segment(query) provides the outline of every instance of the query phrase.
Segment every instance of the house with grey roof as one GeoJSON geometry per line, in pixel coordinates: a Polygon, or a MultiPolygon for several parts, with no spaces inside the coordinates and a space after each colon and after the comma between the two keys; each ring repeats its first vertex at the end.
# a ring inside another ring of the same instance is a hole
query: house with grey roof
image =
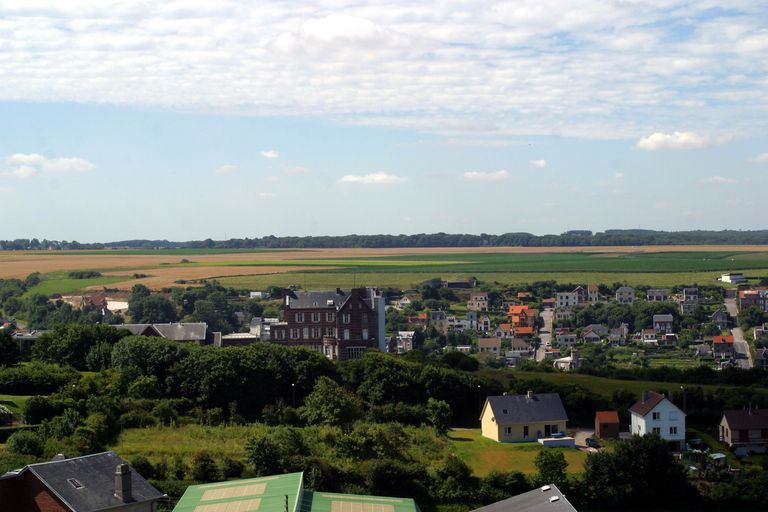
{"type": "Polygon", "coordinates": [[[474,512],[577,512],[576,508],[569,502],[555,484],[549,484],[541,487],[471,511],[474,512]]]}
{"type": "Polygon", "coordinates": [[[668,334],[673,332],[673,324],[674,320],[673,315],[669,314],[657,314],[653,316],[653,327],[654,331],[658,334],[668,334]]]}
{"type": "Polygon", "coordinates": [[[27,465],[23,468],[0,476],[0,508],[7,512],[25,512],[29,511],[52,512],[99,512],[108,510],[118,512],[155,512],[158,502],[164,495],[150,484],[119,456],[111,451],[73,458],[56,457],[53,461],[27,465]]]}
{"type": "Polygon", "coordinates": [[[183,342],[193,342],[201,344],[213,341],[213,332],[209,340],[209,335],[206,322],[192,322],[190,323],[178,322],[173,323],[137,324],[118,324],[113,327],[130,331],[133,335],[155,337],[161,337],[169,340],[183,342]]]}
{"type": "Polygon", "coordinates": [[[627,286],[622,286],[617,289],[615,295],[616,301],[622,304],[632,304],[634,301],[634,288],[627,286]]]}
{"type": "Polygon", "coordinates": [[[480,416],[482,435],[499,442],[528,442],[551,436],[565,431],[568,418],[558,393],[535,394],[530,390],[526,395],[514,395],[492,396],[487,397],[480,416]]]}

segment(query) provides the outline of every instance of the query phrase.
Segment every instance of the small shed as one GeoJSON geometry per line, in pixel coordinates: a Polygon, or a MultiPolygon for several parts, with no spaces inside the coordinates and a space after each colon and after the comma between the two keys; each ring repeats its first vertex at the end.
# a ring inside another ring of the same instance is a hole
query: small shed
{"type": "Polygon", "coordinates": [[[597,411],[595,418],[595,434],[598,438],[607,439],[619,439],[620,423],[617,411],[597,411]]]}

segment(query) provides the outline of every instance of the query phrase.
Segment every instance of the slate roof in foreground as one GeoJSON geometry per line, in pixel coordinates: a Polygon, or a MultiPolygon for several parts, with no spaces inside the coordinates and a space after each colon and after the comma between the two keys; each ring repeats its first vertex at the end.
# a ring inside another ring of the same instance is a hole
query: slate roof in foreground
{"type": "Polygon", "coordinates": [[[473,510],[472,512],[577,512],[575,508],[570,503],[557,487],[556,485],[550,484],[516,496],[473,510]]]}
{"type": "Polygon", "coordinates": [[[544,394],[534,394],[531,399],[526,395],[489,396],[485,405],[490,407],[497,424],[518,423],[528,423],[550,421],[567,421],[568,417],[558,393],[546,393],[544,394]]]}

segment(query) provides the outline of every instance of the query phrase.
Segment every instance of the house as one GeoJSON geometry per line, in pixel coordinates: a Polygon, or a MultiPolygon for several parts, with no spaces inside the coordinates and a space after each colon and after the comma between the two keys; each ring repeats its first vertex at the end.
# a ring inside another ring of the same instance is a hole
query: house
{"type": "Polygon", "coordinates": [[[567,332],[562,332],[555,335],[555,345],[561,348],[574,346],[577,342],[577,337],[575,333],[567,332]]]}
{"type": "Polygon", "coordinates": [[[250,345],[259,341],[259,337],[250,333],[232,333],[218,337],[214,345],[219,347],[238,346],[245,346],[250,345]]]}
{"type": "Polygon", "coordinates": [[[669,442],[673,450],[681,450],[685,440],[685,413],[663,395],[649,391],[644,391],[640,400],[631,406],[629,410],[631,415],[631,434],[644,435],[655,433],[665,440],[669,442]]]}
{"type": "Polygon", "coordinates": [[[488,303],[489,301],[487,292],[471,292],[469,300],[467,303],[467,311],[488,311],[488,303]]]}
{"type": "Polygon", "coordinates": [[[482,332],[489,332],[491,329],[491,320],[489,315],[485,314],[480,317],[476,329],[482,332]]]}
{"type": "Polygon", "coordinates": [[[532,346],[526,341],[521,339],[513,338],[510,342],[511,349],[505,352],[505,356],[507,363],[511,365],[518,365],[522,360],[531,358],[534,352],[532,346]]]}
{"type": "Polygon", "coordinates": [[[455,347],[455,351],[463,353],[468,354],[472,352],[472,346],[470,345],[458,345],[455,347]]]}
{"type": "Polygon", "coordinates": [[[517,337],[524,338],[529,338],[533,337],[534,332],[534,328],[532,327],[516,327],[514,331],[514,335],[517,337]]]}
{"type": "Polygon", "coordinates": [[[514,305],[509,308],[508,312],[513,328],[522,327],[535,327],[538,316],[538,310],[533,309],[526,305],[514,305]]]}
{"type": "Polygon", "coordinates": [[[473,278],[471,279],[462,279],[446,280],[444,285],[448,288],[461,289],[471,288],[476,286],[477,281],[473,278]]]}
{"type": "Polygon", "coordinates": [[[599,288],[597,284],[588,284],[586,289],[587,291],[587,301],[593,303],[599,301],[599,288]]]}
{"type": "Polygon", "coordinates": [[[504,339],[511,338],[513,333],[511,323],[502,323],[497,326],[494,332],[494,336],[504,339]]]}
{"type": "Polygon", "coordinates": [[[721,309],[718,309],[710,315],[710,321],[717,326],[720,330],[727,328],[729,324],[729,316],[727,312],[721,309]]]}
{"type": "Polygon", "coordinates": [[[577,286],[573,291],[574,294],[576,294],[578,304],[581,304],[587,302],[587,291],[585,287],[581,286],[577,286]]]}
{"type": "Polygon", "coordinates": [[[768,337],[768,323],[764,323],[764,324],[755,327],[754,330],[754,340],[758,340],[763,337],[768,337]]]}
{"type": "Polygon", "coordinates": [[[557,487],[555,484],[549,484],[541,487],[506,499],[486,506],[475,509],[470,512],[578,512],[557,487]]]}
{"type": "Polygon", "coordinates": [[[731,334],[726,336],[714,336],[712,340],[712,349],[713,357],[721,359],[730,359],[735,355],[734,338],[731,334]]]}
{"type": "Polygon", "coordinates": [[[165,496],[150,484],[119,456],[111,451],[73,458],[56,457],[53,461],[32,464],[0,476],[0,503],[4,512],[99,512],[108,510],[116,512],[155,512],[158,500],[165,496]]]}
{"type": "Polygon", "coordinates": [[[600,335],[593,330],[589,329],[582,330],[581,338],[583,342],[588,343],[600,343],[602,339],[600,335]]]}
{"type": "Polygon", "coordinates": [[[415,301],[416,301],[418,296],[405,294],[396,302],[396,307],[399,309],[404,309],[409,306],[415,301]]]}
{"type": "Polygon", "coordinates": [[[581,361],[578,354],[578,351],[572,350],[570,356],[555,359],[553,362],[553,368],[564,371],[571,371],[577,369],[581,366],[581,361]]]}
{"type": "Polygon", "coordinates": [[[750,307],[755,306],[763,312],[768,312],[768,289],[752,289],[748,290],[743,290],[739,291],[739,310],[743,311],[750,307]]]}
{"type": "Polygon", "coordinates": [[[489,396],[485,401],[480,418],[483,436],[500,442],[519,442],[532,441],[565,431],[568,418],[558,393],[536,394],[529,390],[526,395],[489,396]]]}
{"type": "Polygon", "coordinates": [[[679,340],[677,335],[673,333],[666,334],[662,334],[659,341],[661,346],[675,346],[679,340]]]}
{"type": "Polygon", "coordinates": [[[657,314],[653,316],[653,327],[657,334],[667,334],[673,332],[673,324],[674,320],[672,314],[657,314]]]}
{"type": "Polygon", "coordinates": [[[413,499],[345,494],[326,492],[316,492],[305,490],[303,472],[293,473],[189,486],[172,512],[250,512],[254,511],[271,512],[339,512],[365,511],[418,512],[419,509],[413,499]]]}
{"type": "Polygon", "coordinates": [[[634,288],[627,286],[622,286],[617,289],[615,295],[616,301],[622,304],[632,304],[634,301],[634,288]]]}
{"type": "Polygon", "coordinates": [[[555,359],[561,357],[562,353],[560,349],[558,348],[549,348],[545,350],[545,358],[555,359]]]}
{"type": "Polygon", "coordinates": [[[522,301],[531,299],[532,297],[532,293],[528,291],[519,291],[516,295],[517,299],[522,301]]]}
{"type": "Polygon", "coordinates": [[[413,340],[414,339],[415,331],[398,331],[397,336],[395,340],[395,347],[394,352],[398,354],[403,354],[409,352],[415,348],[413,340]]]}
{"type": "Polygon", "coordinates": [[[344,360],[360,358],[367,349],[378,348],[385,352],[384,317],[385,309],[383,296],[376,288],[353,288],[349,293],[337,288],[336,291],[289,291],[284,295],[282,315],[283,322],[273,325],[271,329],[271,341],[282,345],[301,346],[322,352],[327,358],[344,360]]]}
{"type": "Polygon", "coordinates": [[[641,334],[641,339],[643,343],[654,344],[658,344],[658,338],[655,329],[642,329],[641,334]]]}
{"type": "Polygon", "coordinates": [[[670,289],[648,289],[646,293],[646,300],[650,302],[662,302],[669,301],[670,295],[670,289]]]}
{"type": "Polygon", "coordinates": [[[542,309],[554,309],[556,306],[556,298],[545,298],[540,301],[542,302],[541,303],[542,309]]]}
{"type": "Polygon", "coordinates": [[[692,287],[684,288],[679,300],[680,309],[682,314],[692,314],[699,301],[699,292],[698,288],[692,287]]]}
{"type": "Polygon", "coordinates": [[[557,292],[556,295],[556,308],[570,308],[579,304],[578,295],[576,292],[557,292]]]}
{"type": "Polygon", "coordinates": [[[734,284],[738,284],[747,282],[747,280],[742,273],[728,273],[722,274],[719,279],[721,282],[734,284]]]}
{"type": "Polygon", "coordinates": [[[180,322],[176,323],[136,324],[122,324],[114,325],[115,328],[128,330],[134,335],[153,337],[161,337],[169,340],[183,342],[192,342],[200,344],[213,343],[216,337],[214,333],[208,333],[206,322],[197,322],[189,323],[180,322]]]}
{"type": "Polygon", "coordinates": [[[612,328],[609,330],[608,339],[609,343],[616,345],[622,345],[626,343],[629,336],[629,329],[627,323],[623,323],[617,328],[612,328]]]}
{"type": "Polygon", "coordinates": [[[425,312],[417,314],[413,316],[408,316],[408,324],[415,328],[426,329],[429,324],[429,314],[425,312]]]}
{"type": "Polygon", "coordinates": [[[253,335],[257,337],[262,341],[269,341],[271,336],[271,326],[274,324],[279,323],[279,318],[269,317],[252,317],[249,326],[249,332],[253,335]]]}
{"type": "Polygon", "coordinates": [[[592,331],[602,337],[606,336],[610,333],[608,327],[602,324],[590,324],[585,326],[583,330],[586,331],[592,331]]]}
{"type": "Polygon", "coordinates": [[[754,367],[761,369],[768,369],[768,349],[763,348],[761,349],[756,349],[754,359],[754,367]]]}
{"type": "Polygon", "coordinates": [[[554,320],[559,322],[564,321],[570,321],[574,319],[575,315],[572,309],[568,308],[555,308],[554,320]]]}
{"type": "Polygon", "coordinates": [[[429,316],[428,323],[436,328],[435,329],[444,334],[447,332],[447,316],[445,312],[440,310],[434,310],[429,312],[429,316]]]}
{"type": "Polygon", "coordinates": [[[614,410],[610,411],[598,411],[595,416],[595,434],[598,438],[605,439],[618,439],[620,431],[620,424],[618,412],[614,410]]]}
{"type": "Polygon", "coordinates": [[[269,296],[268,292],[262,291],[250,291],[249,294],[249,299],[253,299],[260,300],[269,298],[269,296]]]}
{"type": "Polygon", "coordinates": [[[768,409],[754,409],[750,408],[745,410],[726,410],[723,415],[719,424],[719,440],[727,445],[739,456],[746,455],[750,452],[761,453],[768,451],[768,409]]]}
{"type": "Polygon", "coordinates": [[[494,355],[495,357],[499,357],[501,353],[501,338],[479,338],[477,341],[479,353],[488,353],[494,355]]]}
{"type": "Polygon", "coordinates": [[[712,358],[712,349],[710,345],[703,343],[694,346],[694,355],[699,358],[712,358]]]}

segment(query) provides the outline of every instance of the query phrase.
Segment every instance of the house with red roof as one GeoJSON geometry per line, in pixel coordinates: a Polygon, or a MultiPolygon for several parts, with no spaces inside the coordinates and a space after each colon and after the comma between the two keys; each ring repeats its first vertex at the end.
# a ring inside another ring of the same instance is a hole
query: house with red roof
{"type": "Polygon", "coordinates": [[[670,447],[674,450],[681,450],[685,441],[685,413],[662,394],[649,391],[643,391],[641,399],[630,407],[631,421],[630,434],[642,435],[656,434],[670,443],[670,447]]]}
{"type": "Polygon", "coordinates": [[[713,357],[721,359],[729,359],[733,357],[735,353],[734,342],[734,338],[731,334],[726,336],[713,336],[713,357]]]}
{"type": "Polygon", "coordinates": [[[615,439],[619,438],[620,428],[620,424],[618,412],[614,410],[612,411],[597,411],[595,418],[595,434],[598,438],[607,439],[615,439]]]}

